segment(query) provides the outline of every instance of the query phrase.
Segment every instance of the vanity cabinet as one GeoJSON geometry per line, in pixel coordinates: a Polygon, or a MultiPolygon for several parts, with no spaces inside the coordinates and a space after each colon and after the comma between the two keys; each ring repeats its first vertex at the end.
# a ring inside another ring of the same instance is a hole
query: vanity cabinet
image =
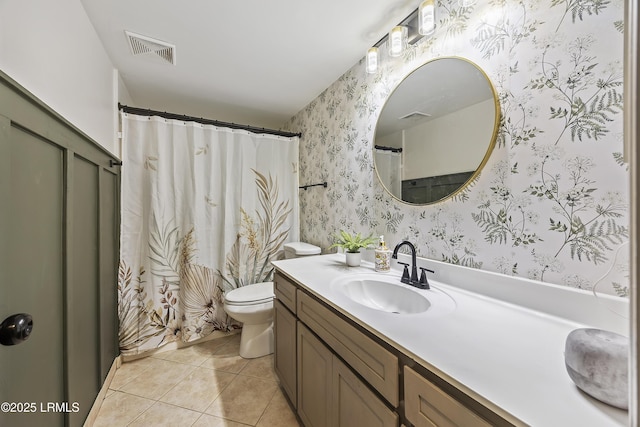
{"type": "Polygon", "coordinates": [[[274,366],[281,385],[305,427],[337,427],[342,426],[397,427],[401,421],[406,425],[417,427],[428,426],[448,427],[459,426],[507,426],[511,424],[452,386],[449,393],[427,379],[425,368],[413,369],[416,365],[411,358],[362,329],[356,322],[342,316],[301,287],[277,271],[274,279],[276,299],[275,304],[275,343],[274,366]]]}
{"type": "Polygon", "coordinates": [[[289,309],[292,313],[296,314],[296,296],[297,286],[282,275],[276,274],[274,278],[274,292],[276,299],[289,309]]]}
{"type": "Polygon", "coordinates": [[[298,322],[297,346],[298,352],[297,366],[298,376],[298,414],[306,427],[330,427],[332,418],[332,370],[333,356],[330,350],[305,327],[302,323],[298,322]]]}
{"type": "Polygon", "coordinates": [[[365,383],[361,380],[319,339],[302,323],[298,321],[298,414],[306,427],[349,427],[356,426],[379,427],[396,427],[398,423],[398,416],[384,404],[382,400],[373,393],[365,383]]]}
{"type": "Polygon", "coordinates": [[[295,407],[297,403],[297,377],[296,366],[297,362],[296,333],[296,317],[277,299],[274,304],[274,369],[280,380],[281,385],[288,397],[295,407]]]}
{"type": "Polygon", "coordinates": [[[491,425],[472,411],[434,384],[409,367],[404,366],[404,375],[405,416],[416,427],[429,427],[433,426],[444,427],[471,426],[478,427],[490,427],[491,425]]]}
{"type": "Polygon", "coordinates": [[[333,355],[332,395],[333,399],[332,426],[339,427],[365,426],[370,427],[396,427],[398,423],[398,415],[387,407],[380,398],[379,398],[337,357],[333,355]]]}
{"type": "Polygon", "coordinates": [[[335,314],[325,306],[301,290],[298,290],[297,299],[297,316],[355,371],[361,376],[394,407],[398,407],[399,397],[398,357],[364,334],[355,327],[335,314]]]}

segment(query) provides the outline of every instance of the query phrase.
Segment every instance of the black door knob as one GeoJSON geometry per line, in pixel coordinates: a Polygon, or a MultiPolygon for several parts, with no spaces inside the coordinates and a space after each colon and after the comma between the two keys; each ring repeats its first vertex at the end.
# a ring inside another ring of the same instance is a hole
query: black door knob
{"type": "Polygon", "coordinates": [[[0,344],[8,346],[18,344],[24,342],[30,335],[33,328],[33,321],[31,315],[24,313],[18,313],[20,314],[15,314],[8,317],[0,324],[0,344]]]}

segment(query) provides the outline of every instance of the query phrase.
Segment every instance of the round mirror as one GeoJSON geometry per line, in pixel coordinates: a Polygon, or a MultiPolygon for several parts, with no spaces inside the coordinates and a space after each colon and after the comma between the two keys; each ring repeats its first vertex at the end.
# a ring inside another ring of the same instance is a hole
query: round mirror
{"type": "Polygon", "coordinates": [[[395,89],[386,101],[377,123],[374,140],[374,162],[377,175],[384,188],[396,199],[413,204],[429,204],[452,197],[464,189],[477,175],[486,162],[496,142],[500,117],[499,104],[495,89],[485,73],[475,64],[463,58],[445,57],[429,61],[408,75],[395,89]]]}

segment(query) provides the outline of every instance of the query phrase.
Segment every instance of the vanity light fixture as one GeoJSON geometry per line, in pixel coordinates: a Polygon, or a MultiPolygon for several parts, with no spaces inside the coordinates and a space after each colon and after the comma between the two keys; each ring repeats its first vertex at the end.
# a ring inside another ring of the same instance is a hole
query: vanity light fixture
{"type": "MultiPolygon", "coordinates": [[[[436,12],[437,0],[422,0],[418,8],[396,26],[392,28],[390,32],[381,39],[368,50],[365,58],[366,72],[371,74],[376,72],[380,66],[381,60],[380,47],[387,41],[388,55],[391,57],[400,57],[408,45],[412,45],[425,36],[430,36],[435,32],[436,24],[436,12]]],[[[476,0],[458,0],[461,2],[470,2],[475,3],[476,0]]]]}
{"type": "Polygon", "coordinates": [[[379,56],[379,48],[374,46],[368,49],[366,57],[366,72],[371,74],[376,72],[378,70],[379,56]]]}
{"type": "MultiPolygon", "coordinates": [[[[418,23],[419,33],[422,35],[432,35],[435,31],[435,0],[424,0],[420,5],[418,11],[418,23]]],[[[459,0],[464,1],[466,0],[459,0]]]]}
{"type": "Polygon", "coordinates": [[[406,26],[399,25],[394,27],[390,32],[388,38],[389,55],[393,57],[397,57],[401,55],[404,51],[407,44],[408,30],[406,26]]]}

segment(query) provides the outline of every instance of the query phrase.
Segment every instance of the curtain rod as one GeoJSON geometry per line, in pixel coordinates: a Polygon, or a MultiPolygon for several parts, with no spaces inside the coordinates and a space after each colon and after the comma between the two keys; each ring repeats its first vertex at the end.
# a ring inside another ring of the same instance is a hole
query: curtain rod
{"type": "Polygon", "coordinates": [[[303,189],[306,190],[311,187],[322,186],[325,188],[327,188],[327,182],[322,182],[324,183],[313,184],[301,186],[300,185],[299,189],[303,189]]]}
{"type": "Polygon", "coordinates": [[[246,125],[232,123],[209,119],[195,117],[166,112],[127,106],[118,103],[118,109],[126,113],[144,116],[157,116],[168,119],[172,119],[184,121],[191,121],[203,124],[244,130],[258,134],[266,134],[287,137],[302,137],[301,133],[288,132],[284,131],[262,128],[246,125]]]}
{"type": "Polygon", "coordinates": [[[404,150],[401,148],[390,147],[379,145],[375,145],[374,148],[380,150],[386,151],[390,151],[394,153],[400,153],[404,150]]]}

